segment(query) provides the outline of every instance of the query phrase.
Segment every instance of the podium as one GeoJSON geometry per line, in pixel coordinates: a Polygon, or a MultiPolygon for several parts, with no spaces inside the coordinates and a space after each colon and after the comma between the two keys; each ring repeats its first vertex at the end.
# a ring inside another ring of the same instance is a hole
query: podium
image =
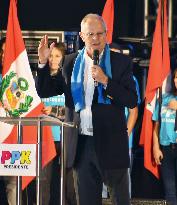
{"type": "MultiPolygon", "coordinates": [[[[37,117],[19,117],[15,118],[9,117],[0,117],[0,121],[6,123],[17,126],[17,142],[18,144],[22,144],[23,140],[23,135],[22,130],[23,126],[37,126],[37,154],[36,175],[36,204],[38,205],[42,205],[42,198],[40,181],[42,169],[42,126],[60,126],[61,128],[61,187],[60,191],[61,197],[60,203],[61,205],[65,205],[65,167],[64,144],[64,127],[68,127],[73,128],[75,127],[73,123],[68,123],[60,121],[58,118],[53,117],[45,115],[41,115],[37,117]]],[[[22,205],[22,178],[21,176],[17,176],[17,189],[16,204],[18,205],[22,205]]]]}

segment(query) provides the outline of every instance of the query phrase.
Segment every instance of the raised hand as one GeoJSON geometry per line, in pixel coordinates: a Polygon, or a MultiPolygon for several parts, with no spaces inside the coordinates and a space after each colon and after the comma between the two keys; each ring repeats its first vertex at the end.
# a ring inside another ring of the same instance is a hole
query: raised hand
{"type": "Polygon", "coordinates": [[[51,52],[51,51],[53,48],[55,44],[54,41],[50,46],[49,48],[48,45],[48,37],[46,34],[41,40],[39,44],[38,49],[39,62],[42,64],[48,63],[47,62],[47,61],[51,52]]]}

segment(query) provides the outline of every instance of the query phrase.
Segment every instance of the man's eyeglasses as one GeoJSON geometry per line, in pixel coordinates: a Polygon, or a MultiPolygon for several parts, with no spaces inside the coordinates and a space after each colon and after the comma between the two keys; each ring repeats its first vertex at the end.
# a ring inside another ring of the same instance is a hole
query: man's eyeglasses
{"type": "Polygon", "coordinates": [[[94,37],[100,38],[104,36],[105,36],[105,32],[101,32],[95,33],[90,32],[88,33],[84,33],[84,36],[85,34],[87,38],[91,39],[96,38],[94,37]]]}

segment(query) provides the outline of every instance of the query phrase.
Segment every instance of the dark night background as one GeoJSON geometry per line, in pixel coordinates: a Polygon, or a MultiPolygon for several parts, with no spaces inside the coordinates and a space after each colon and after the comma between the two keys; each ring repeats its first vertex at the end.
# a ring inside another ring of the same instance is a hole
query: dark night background
{"type": "MultiPolygon", "coordinates": [[[[106,0],[17,0],[18,15],[22,31],[23,30],[52,30],[57,31],[61,30],[66,31],[79,31],[80,27],[80,22],[83,17],[88,13],[97,13],[101,15],[105,4],[106,0]]],[[[143,20],[144,0],[115,0],[114,3],[115,8],[114,31],[113,38],[124,37],[143,37],[143,20]]],[[[9,0],[0,0],[0,29],[6,29],[9,3],[9,0]]],[[[149,0],[149,9],[150,15],[155,15],[156,10],[155,1],[157,0],[149,0]]],[[[152,36],[154,29],[154,21],[149,21],[149,36],[152,36]]],[[[173,10],[174,14],[177,13],[177,1],[175,0],[173,3],[173,10]]],[[[176,23],[174,20],[174,32],[173,36],[176,36],[177,30],[175,24],[176,23]]]]}
{"type": "MultiPolygon", "coordinates": [[[[80,22],[83,17],[88,13],[97,13],[101,15],[105,4],[106,0],[49,0],[18,0],[17,6],[18,10],[18,15],[20,24],[22,30],[50,30],[79,31],[80,27],[80,22]]],[[[114,29],[114,33],[113,37],[116,38],[122,36],[128,36],[143,37],[143,16],[144,0],[115,0],[115,12],[114,29]]],[[[9,3],[9,0],[0,0],[0,29],[6,29],[9,3]]],[[[153,3],[150,4],[152,12],[155,11],[153,3]]],[[[149,0],[151,2],[154,0],[149,0]]]]}

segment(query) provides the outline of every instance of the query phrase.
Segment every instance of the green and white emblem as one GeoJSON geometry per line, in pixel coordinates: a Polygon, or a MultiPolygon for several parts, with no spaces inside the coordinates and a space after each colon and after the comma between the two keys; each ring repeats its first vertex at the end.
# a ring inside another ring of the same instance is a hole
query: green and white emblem
{"type": "Polygon", "coordinates": [[[11,71],[10,73],[3,78],[1,87],[0,88],[1,92],[0,93],[0,100],[2,104],[9,116],[14,117],[18,117],[22,114],[26,112],[28,112],[29,108],[30,108],[34,98],[29,95],[27,95],[27,90],[28,92],[29,86],[28,82],[25,78],[19,77],[21,78],[17,78],[17,76],[15,72],[11,71]]]}

